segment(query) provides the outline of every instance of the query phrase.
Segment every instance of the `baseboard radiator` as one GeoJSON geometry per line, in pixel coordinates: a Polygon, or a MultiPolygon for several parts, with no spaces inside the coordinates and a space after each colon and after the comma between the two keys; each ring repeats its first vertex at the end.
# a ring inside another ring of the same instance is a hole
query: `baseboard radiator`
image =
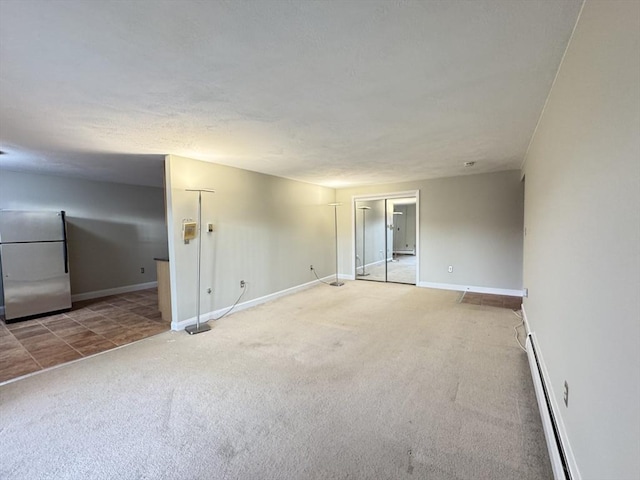
{"type": "Polygon", "coordinates": [[[526,349],[538,404],[545,435],[547,446],[555,480],[572,480],[565,453],[549,397],[548,389],[546,387],[544,378],[536,350],[536,345],[535,336],[529,333],[526,340],[526,349]]]}

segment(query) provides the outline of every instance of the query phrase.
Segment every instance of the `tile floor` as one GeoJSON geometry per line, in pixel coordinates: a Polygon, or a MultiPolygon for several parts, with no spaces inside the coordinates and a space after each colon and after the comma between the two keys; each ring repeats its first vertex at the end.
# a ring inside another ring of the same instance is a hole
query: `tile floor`
{"type": "Polygon", "coordinates": [[[522,297],[474,293],[470,292],[466,292],[459,303],[478,305],[482,305],[518,310],[521,308],[522,301],[522,297]]]}
{"type": "Polygon", "coordinates": [[[169,330],[170,324],[162,320],[157,305],[157,289],[149,289],[140,291],[80,302],[74,302],[72,310],[65,313],[25,321],[6,324],[0,321],[0,383],[5,381],[40,370],[108,350],[123,345],[169,330]]]}

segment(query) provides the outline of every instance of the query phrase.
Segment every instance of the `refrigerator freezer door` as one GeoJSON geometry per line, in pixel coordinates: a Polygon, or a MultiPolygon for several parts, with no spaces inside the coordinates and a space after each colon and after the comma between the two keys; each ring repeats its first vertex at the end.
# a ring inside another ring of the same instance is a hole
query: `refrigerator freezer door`
{"type": "Polygon", "coordinates": [[[3,210],[0,213],[0,243],[28,242],[59,241],[64,239],[64,230],[61,212],[34,212],[3,210]]]}
{"type": "Polygon", "coordinates": [[[71,308],[71,302],[69,274],[65,273],[64,252],[64,242],[47,242],[41,243],[6,244],[0,245],[0,257],[2,261],[2,268],[5,308],[5,318],[8,320],[60,310],[71,308]]]}

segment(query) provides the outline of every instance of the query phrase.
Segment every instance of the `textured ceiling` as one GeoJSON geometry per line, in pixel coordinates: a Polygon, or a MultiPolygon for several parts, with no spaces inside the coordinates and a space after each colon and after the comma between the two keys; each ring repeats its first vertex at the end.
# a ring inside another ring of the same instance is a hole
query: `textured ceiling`
{"type": "Polygon", "coordinates": [[[519,168],[580,10],[581,0],[433,1],[252,1],[138,0],[134,1],[0,0],[0,151],[0,167],[139,184],[162,185],[162,155],[170,153],[324,185],[342,186],[428,178],[519,168]],[[463,169],[465,161],[477,161],[474,169],[463,169]]]}

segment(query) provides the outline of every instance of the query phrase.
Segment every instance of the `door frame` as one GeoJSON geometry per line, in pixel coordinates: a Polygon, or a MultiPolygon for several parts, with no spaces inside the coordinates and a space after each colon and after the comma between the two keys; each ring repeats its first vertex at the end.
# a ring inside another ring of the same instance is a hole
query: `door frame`
{"type": "Polygon", "coordinates": [[[351,205],[351,222],[352,226],[351,233],[351,252],[352,258],[350,276],[352,280],[356,279],[357,270],[356,249],[356,201],[363,201],[397,199],[401,198],[416,197],[416,279],[415,286],[419,285],[420,275],[420,208],[420,189],[414,190],[374,194],[369,194],[353,195],[351,205]]]}

